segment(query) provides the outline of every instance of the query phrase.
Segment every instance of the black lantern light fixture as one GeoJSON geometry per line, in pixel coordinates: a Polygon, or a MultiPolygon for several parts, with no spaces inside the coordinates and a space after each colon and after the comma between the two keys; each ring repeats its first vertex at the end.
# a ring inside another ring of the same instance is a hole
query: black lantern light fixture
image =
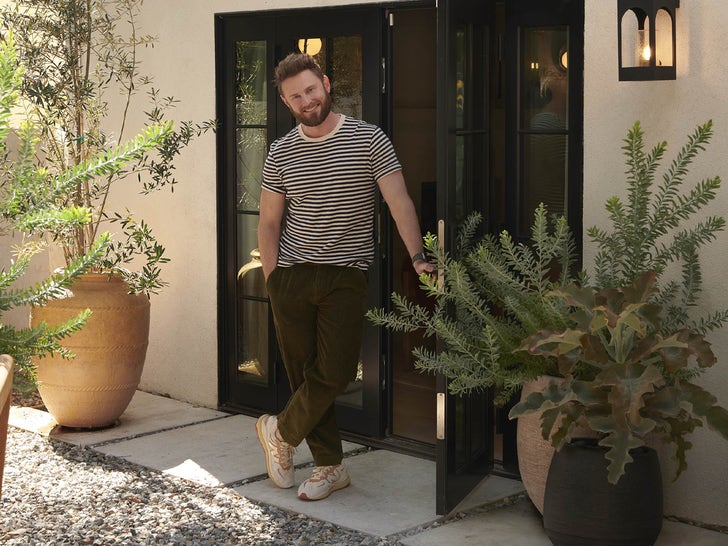
{"type": "Polygon", "coordinates": [[[618,0],[619,81],[656,80],[676,80],[676,11],[680,4],[680,0],[618,0]]]}

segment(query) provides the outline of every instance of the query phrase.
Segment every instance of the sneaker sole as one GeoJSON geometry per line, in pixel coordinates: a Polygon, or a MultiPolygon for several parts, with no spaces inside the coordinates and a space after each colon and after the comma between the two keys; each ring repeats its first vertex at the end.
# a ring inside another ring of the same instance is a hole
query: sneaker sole
{"type": "Polygon", "coordinates": [[[330,496],[334,492],[345,488],[349,486],[351,481],[349,476],[346,481],[334,485],[325,495],[318,497],[313,498],[309,497],[304,494],[298,496],[299,499],[307,501],[315,501],[322,500],[330,496]]]}
{"type": "Polygon", "coordinates": [[[287,485],[279,483],[271,471],[270,458],[271,456],[269,451],[266,446],[267,442],[266,442],[264,433],[262,429],[262,420],[258,419],[255,424],[256,432],[258,438],[265,455],[266,463],[266,470],[270,480],[278,487],[282,489],[288,489],[293,487],[294,483],[287,485]]]}

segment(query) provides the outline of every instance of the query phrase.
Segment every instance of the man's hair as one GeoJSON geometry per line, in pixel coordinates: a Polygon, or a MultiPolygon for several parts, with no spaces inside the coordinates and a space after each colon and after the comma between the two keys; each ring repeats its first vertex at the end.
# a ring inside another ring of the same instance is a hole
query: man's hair
{"type": "Polygon", "coordinates": [[[311,70],[317,77],[323,81],[324,74],[321,68],[315,59],[310,55],[302,53],[292,53],[281,60],[275,69],[273,83],[279,91],[283,81],[306,70],[311,70]]]}

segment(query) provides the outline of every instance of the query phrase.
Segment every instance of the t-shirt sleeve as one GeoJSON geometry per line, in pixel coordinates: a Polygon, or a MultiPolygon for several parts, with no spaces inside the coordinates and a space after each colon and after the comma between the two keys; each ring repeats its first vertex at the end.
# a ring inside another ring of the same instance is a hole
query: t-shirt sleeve
{"type": "Polygon", "coordinates": [[[385,176],[402,169],[401,165],[398,160],[391,141],[381,129],[377,127],[373,133],[371,154],[372,160],[372,170],[374,179],[378,181],[385,176]]]}
{"type": "Polygon", "coordinates": [[[280,194],[286,194],[285,188],[276,163],[274,149],[272,145],[265,160],[263,168],[263,175],[262,188],[269,191],[280,194]]]}

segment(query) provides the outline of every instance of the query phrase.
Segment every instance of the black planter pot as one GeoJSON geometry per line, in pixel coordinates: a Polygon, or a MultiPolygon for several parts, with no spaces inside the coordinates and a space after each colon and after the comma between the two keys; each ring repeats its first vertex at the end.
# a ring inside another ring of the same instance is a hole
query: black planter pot
{"type": "Polygon", "coordinates": [[[663,512],[662,480],[659,462],[656,451],[646,446],[629,451],[634,460],[626,466],[626,471],[617,484],[610,484],[607,479],[607,461],[604,456],[606,449],[597,445],[594,439],[576,439],[554,454],[547,480],[544,505],[544,525],[547,535],[555,546],[653,546],[662,528],[663,512]]]}

